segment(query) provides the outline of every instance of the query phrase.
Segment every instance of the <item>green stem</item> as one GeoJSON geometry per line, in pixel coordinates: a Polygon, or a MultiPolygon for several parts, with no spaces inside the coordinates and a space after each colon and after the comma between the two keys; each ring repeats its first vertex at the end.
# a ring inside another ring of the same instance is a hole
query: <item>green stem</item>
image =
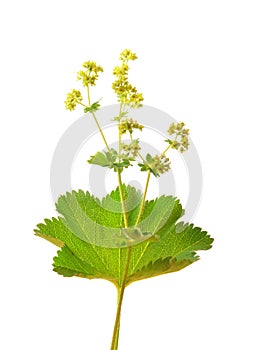
{"type": "MultiPolygon", "coordinates": [[[[150,179],[151,172],[149,169],[146,182],[145,190],[143,196],[141,205],[138,216],[136,222],[135,226],[136,225],[138,224],[142,215],[144,209],[146,197],[149,183],[150,179]]],[[[161,154],[161,155],[165,155],[166,153],[172,146],[170,143],[161,154]]],[[[139,152],[138,154],[143,161],[145,164],[146,162],[140,153],[139,152]]],[[[175,139],[176,141],[178,134],[175,139]]]]}
{"type": "MultiPolygon", "coordinates": [[[[118,294],[118,299],[116,315],[111,344],[111,350],[117,350],[118,348],[118,344],[120,328],[121,309],[122,307],[123,298],[127,280],[129,268],[132,249],[131,247],[126,248],[128,249],[125,269],[124,274],[123,281],[120,287],[117,288],[118,294]]],[[[124,226],[128,228],[128,220],[127,213],[124,196],[123,189],[123,187],[121,175],[121,169],[118,169],[118,179],[120,196],[122,205],[122,209],[124,221],[124,226]]],[[[118,124],[118,131],[119,129],[118,138],[118,156],[120,162],[121,156],[121,134],[119,126],[120,122],[118,124]]],[[[121,103],[119,114],[121,114],[122,109],[122,105],[121,103]]]]}
{"type": "MultiPolygon", "coordinates": [[[[128,222],[127,213],[124,196],[123,189],[123,187],[121,175],[121,169],[118,169],[118,180],[120,195],[122,206],[123,215],[124,221],[124,226],[127,227],[128,227],[128,222]]],[[[121,134],[119,124],[120,126],[120,120],[118,123],[118,158],[120,163],[121,157],[121,134]]],[[[122,104],[120,104],[119,116],[121,114],[122,110],[122,104]]]]}
{"type": "MultiPolygon", "coordinates": [[[[104,142],[109,152],[110,150],[110,149],[105,137],[105,136],[102,130],[94,112],[91,112],[92,115],[98,128],[104,142]]],[[[88,102],[89,108],[91,105],[90,90],[89,86],[87,86],[87,90],[88,102]]]]}
{"type": "Polygon", "coordinates": [[[89,107],[91,104],[90,91],[90,89],[88,85],[87,84],[87,89],[88,101],[89,107]]]}
{"type": "Polygon", "coordinates": [[[124,222],[124,226],[127,227],[128,227],[128,220],[126,208],[124,196],[123,190],[123,186],[121,176],[121,169],[118,169],[118,179],[120,195],[122,206],[124,222]]]}
{"type": "Polygon", "coordinates": [[[94,112],[92,112],[93,117],[96,123],[101,135],[106,146],[108,150],[109,152],[110,150],[110,149],[105,137],[105,136],[102,130],[96,117],[94,112]]]}
{"type": "MultiPolygon", "coordinates": [[[[120,325],[121,311],[124,293],[126,286],[127,279],[129,270],[131,255],[132,251],[132,247],[131,245],[128,249],[126,264],[123,281],[121,286],[118,290],[118,302],[116,314],[115,323],[113,333],[111,346],[111,350],[117,350],[118,348],[118,344],[120,325]]],[[[148,173],[145,189],[143,196],[140,210],[136,221],[136,226],[138,224],[144,209],[147,192],[151,173],[149,170],[148,173]]],[[[127,226],[125,223],[125,227],[129,226],[127,221],[127,226]]],[[[120,193],[121,195],[121,191],[120,189],[120,193]]],[[[119,188],[121,187],[120,185],[119,188]]],[[[122,194],[121,197],[122,199],[122,194]]]]}
{"type": "MultiPolygon", "coordinates": [[[[119,337],[120,325],[121,311],[124,293],[128,276],[132,250],[132,246],[129,246],[128,249],[123,281],[120,287],[117,288],[118,294],[118,299],[116,315],[113,333],[111,346],[111,350],[118,350],[118,341],[119,337]]],[[[148,170],[147,178],[144,192],[141,203],[140,209],[136,221],[135,226],[138,225],[144,210],[147,193],[151,174],[151,170],[148,170]]],[[[126,211],[122,186],[121,173],[118,169],[118,178],[120,194],[122,205],[123,210],[124,222],[125,227],[128,227],[128,221],[126,211]]],[[[119,162],[120,160],[120,154],[121,150],[120,146],[121,140],[121,135],[119,130],[119,162]]],[[[163,156],[171,148],[170,144],[162,153],[163,156]]],[[[145,161],[141,154],[139,154],[140,158],[145,162],[145,161]]],[[[132,136],[130,133],[130,138],[132,141],[132,136]]],[[[120,113],[122,107],[120,105],[120,113]]]]}
{"type": "Polygon", "coordinates": [[[128,252],[127,256],[126,265],[124,276],[122,284],[120,288],[118,288],[118,304],[117,308],[115,321],[112,339],[111,346],[110,350],[117,350],[118,348],[118,342],[120,325],[121,311],[124,293],[126,287],[126,283],[128,275],[129,268],[131,255],[132,250],[132,246],[128,247],[128,252]]]}
{"type": "Polygon", "coordinates": [[[120,331],[120,322],[119,325],[116,338],[115,344],[115,348],[113,349],[117,350],[118,348],[119,335],[120,331]]]}
{"type": "Polygon", "coordinates": [[[151,172],[152,171],[148,170],[147,178],[144,192],[142,199],[141,205],[137,219],[135,225],[136,226],[139,222],[143,212],[145,204],[147,192],[150,179],[151,172]]]}
{"type": "MultiPolygon", "coordinates": [[[[161,155],[165,155],[167,151],[171,148],[172,148],[172,144],[169,144],[166,148],[161,154],[161,155]]],[[[175,142],[176,141],[178,136],[180,135],[177,133],[174,140],[172,141],[175,142]]]]}
{"type": "MultiPolygon", "coordinates": [[[[118,124],[118,157],[120,163],[121,157],[121,136],[120,125],[120,121],[118,124]]],[[[120,110],[119,115],[121,112],[122,106],[121,108],[120,106],[120,110]]]]}
{"type": "Polygon", "coordinates": [[[166,152],[171,148],[171,144],[169,144],[166,148],[161,154],[161,155],[165,155],[166,152]]]}
{"type": "MultiPolygon", "coordinates": [[[[138,155],[144,163],[145,165],[146,161],[143,157],[139,151],[138,154],[138,155]]],[[[133,138],[131,132],[130,135],[130,140],[133,141],[133,138]]]]}
{"type": "Polygon", "coordinates": [[[139,151],[138,153],[139,157],[140,157],[144,164],[146,164],[147,163],[145,159],[143,157],[139,151]]]}

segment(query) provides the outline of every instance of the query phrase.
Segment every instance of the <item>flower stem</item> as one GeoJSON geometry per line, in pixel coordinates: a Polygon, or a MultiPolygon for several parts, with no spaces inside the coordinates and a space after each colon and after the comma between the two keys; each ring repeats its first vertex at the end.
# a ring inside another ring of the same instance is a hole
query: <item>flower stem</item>
{"type": "MultiPolygon", "coordinates": [[[[172,144],[169,144],[166,148],[161,154],[161,155],[165,155],[167,151],[171,148],[172,148],[172,144]]],[[[179,134],[177,132],[176,135],[173,141],[174,143],[176,141],[179,134]]]]}
{"type": "Polygon", "coordinates": [[[118,302],[114,327],[112,339],[111,346],[110,350],[117,350],[118,348],[118,344],[120,325],[121,311],[124,293],[129,269],[132,247],[130,247],[132,246],[128,247],[128,251],[127,255],[126,264],[123,281],[121,285],[118,289],[118,302]]]}
{"type": "Polygon", "coordinates": [[[110,150],[110,149],[105,137],[105,136],[102,130],[96,117],[94,112],[92,112],[93,117],[96,123],[101,135],[106,146],[108,150],[109,152],[110,150]]]}
{"type": "MultiPolygon", "coordinates": [[[[91,112],[92,115],[98,128],[104,142],[109,152],[110,149],[105,137],[105,136],[102,130],[94,112],[91,112]]],[[[87,86],[87,90],[88,102],[89,108],[91,105],[90,90],[89,86],[87,86]]]]}
{"type": "MultiPolygon", "coordinates": [[[[118,288],[118,303],[115,322],[113,333],[111,346],[111,350],[117,350],[118,348],[118,344],[120,325],[121,311],[124,293],[129,270],[131,256],[132,250],[132,246],[129,246],[127,256],[125,269],[124,276],[122,284],[120,288],[118,288]]],[[[139,213],[135,225],[137,225],[142,215],[145,204],[146,197],[150,178],[151,172],[149,171],[148,170],[148,174],[145,188],[139,213]]],[[[125,227],[129,226],[128,225],[128,221],[126,226],[125,227]]],[[[120,193],[121,195],[121,191],[120,189],[120,193]]]]}
{"type": "MultiPolygon", "coordinates": [[[[122,209],[124,221],[124,226],[127,227],[128,227],[128,220],[127,213],[124,196],[123,189],[123,187],[121,175],[121,169],[119,169],[117,170],[118,174],[118,180],[120,196],[122,205],[122,209]]],[[[120,120],[118,123],[118,159],[119,163],[121,159],[121,137],[120,124],[120,120]]],[[[123,105],[121,103],[120,106],[119,115],[121,115],[123,105]]]]}
{"type": "Polygon", "coordinates": [[[126,208],[124,196],[123,190],[123,186],[121,176],[121,171],[122,170],[118,169],[118,179],[120,195],[122,206],[123,215],[124,221],[124,226],[127,227],[128,227],[128,220],[126,208]]]}
{"type": "MultiPolygon", "coordinates": [[[[141,205],[138,216],[136,222],[135,226],[136,225],[138,224],[142,215],[144,209],[146,197],[149,183],[150,179],[151,172],[149,169],[148,172],[145,188],[145,189],[142,200],[141,205]]],[[[165,155],[168,150],[173,146],[170,143],[165,149],[161,154],[161,155],[165,155]]],[[[141,155],[139,153],[139,155],[144,162],[145,164],[145,161],[141,155]]]]}
{"type": "Polygon", "coordinates": [[[165,155],[168,150],[172,147],[170,143],[166,148],[161,154],[161,155],[165,155]]]}
{"type": "Polygon", "coordinates": [[[150,179],[151,172],[152,171],[148,170],[147,178],[144,192],[142,199],[141,205],[137,219],[135,224],[136,226],[139,222],[143,212],[145,204],[147,192],[150,179]]]}
{"type": "MultiPolygon", "coordinates": [[[[118,344],[120,328],[121,309],[122,307],[123,298],[127,280],[129,268],[132,249],[131,247],[128,247],[125,270],[123,280],[121,284],[117,289],[118,294],[117,307],[115,322],[113,332],[111,346],[111,350],[117,350],[118,348],[118,344]]],[[[121,176],[121,169],[118,169],[118,179],[120,196],[122,205],[122,209],[124,222],[124,228],[128,227],[128,220],[127,213],[124,196],[123,190],[123,186],[121,176]]],[[[118,157],[120,163],[121,157],[121,139],[120,124],[120,120],[118,123],[118,157]]],[[[119,116],[121,114],[122,110],[122,103],[120,106],[119,116]]]]}

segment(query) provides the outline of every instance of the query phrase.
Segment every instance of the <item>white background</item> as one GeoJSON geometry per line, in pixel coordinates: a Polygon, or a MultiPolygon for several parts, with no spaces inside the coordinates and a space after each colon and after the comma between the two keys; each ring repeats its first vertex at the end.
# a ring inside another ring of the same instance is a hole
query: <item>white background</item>
{"type": "Polygon", "coordinates": [[[116,294],[113,285],[105,281],[91,281],[75,278],[68,279],[51,272],[51,263],[57,247],[33,236],[33,227],[45,217],[55,216],[49,185],[49,174],[52,155],[59,139],[72,122],[81,116],[81,111],[70,113],[65,111],[63,103],[67,91],[76,85],[75,74],[84,60],[93,59],[103,65],[105,72],[98,86],[98,97],[103,96],[103,105],[115,103],[115,98],[110,89],[112,65],[116,64],[120,50],[130,48],[138,54],[139,59],[133,66],[132,78],[145,97],[145,103],[165,111],[178,120],[184,120],[191,129],[192,138],[199,152],[203,167],[204,189],[201,204],[194,223],[208,230],[215,240],[213,249],[203,254],[200,261],[180,272],[137,283],[126,289],[119,350],[163,349],[239,349],[250,350],[254,349],[253,330],[253,196],[253,184],[254,50],[253,45],[254,23],[253,1],[216,0],[212,1],[131,1],[3,1],[0,7],[1,53],[0,77],[1,91],[1,276],[1,349],[77,349],[100,350],[109,349],[112,328],[114,319],[116,294]]]}

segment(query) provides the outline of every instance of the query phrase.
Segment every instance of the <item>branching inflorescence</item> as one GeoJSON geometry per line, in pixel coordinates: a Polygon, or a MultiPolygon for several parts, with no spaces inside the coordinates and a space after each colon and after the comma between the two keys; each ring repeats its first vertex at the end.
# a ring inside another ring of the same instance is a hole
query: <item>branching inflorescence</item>
{"type": "MultiPolygon", "coordinates": [[[[113,74],[116,78],[112,84],[112,87],[117,96],[119,104],[119,114],[113,119],[118,122],[119,142],[119,146],[118,151],[114,149],[109,149],[104,135],[101,129],[99,129],[101,133],[107,149],[105,152],[97,152],[89,161],[89,163],[111,168],[118,172],[122,172],[123,168],[127,168],[132,165],[138,159],[138,163],[140,170],[150,172],[155,176],[159,176],[170,170],[170,161],[166,154],[169,149],[175,149],[183,152],[187,150],[189,145],[188,137],[189,133],[188,129],[184,128],[185,124],[182,122],[177,124],[173,123],[169,126],[168,131],[170,138],[165,140],[169,145],[162,153],[153,156],[149,154],[142,156],[138,138],[133,139],[134,130],[141,131],[145,127],[128,116],[131,109],[142,107],[143,97],[142,93],[138,92],[137,88],[130,83],[128,79],[129,63],[137,59],[137,55],[130,50],[126,49],[120,54],[121,65],[114,67],[113,74]],[[130,138],[129,142],[124,142],[120,140],[124,134],[128,134],[130,138]]],[[[88,61],[83,64],[84,70],[78,72],[78,79],[82,81],[83,85],[87,90],[87,106],[82,102],[84,100],[80,91],[74,89],[68,94],[65,102],[66,108],[71,111],[75,109],[78,103],[84,107],[84,113],[91,112],[96,119],[95,113],[100,107],[99,100],[91,104],[90,97],[90,87],[95,85],[97,78],[98,80],[99,73],[103,72],[103,68],[92,61],[88,61]]]]}

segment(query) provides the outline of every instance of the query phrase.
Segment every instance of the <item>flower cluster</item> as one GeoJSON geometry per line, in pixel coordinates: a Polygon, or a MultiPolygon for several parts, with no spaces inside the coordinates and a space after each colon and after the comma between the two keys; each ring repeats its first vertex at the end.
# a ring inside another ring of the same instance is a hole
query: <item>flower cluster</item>
{"type": "Polygon", "coordinates": [[[163,152],[161,155],[156,155],[153,157],[149,154],[147,154],[145,163],[141,163],[137,164],[141,167],[141,171],[150,171],[154,174],[153,175],[157,177],[166,172],[170,170],[170,161],[163,152]]]}
{"type": "Polygon", "coordinates": [[[149,160],[149,166],[153,172],[153,173],[157,174],[157,177],[160,174],[162,174],[170,170],[170,160],[163,154],[159,155],[156,155],[150,159],[149,160]]]}
{"type": "Polygon", "coordinates": [[[133,129],[137,129],[141,131],[143,131],[142,130],[144,126],[140,124],[136,121],[134,121],[131,117],[130,119],[126,119],[122,120],[120,124],[119,125],[119,130],[121,134],[128,132],[131,134],[133,133],[133,129]]]}
{"type": "Polygon", "coordinates": [[[172,148],[181,150],[179,151],[182,152],[183,152],[187,150],[189,145],[188,134],[189,136],[189,129],[185,129],[184,126],[186,125],[182,122],[176,124],[175,123],[171,123],[170,128],[169,126],[168,133],[171,135],[175,135],[175,139],[173,140],[167,140],[171,145],[172,148]]]}
{"type": "Polygon", "coordinates": [[[138,92],[136,88],[129,83],[128,78],[129,64],[128,66],[129,60],[133,60],[137,59],[136,54],[131,52],[130,50],[126,49],[120,55],[120,59],[123,65],[114,67],[113,73],[116,77],[116,80],[112,84],[113,89],[117,95],[119,103],[130,106],[132,108],[137,108],[142,106],[143,97],[142,94],[138,92]]]}
{"type": "Polygon", "coordinates": [[[84,70],[82,70],[77,73],[77,78],[78,80],[82,80],[83,86],[94,86],[96,81],[98,78],[100,72],[103,72],[103,68],[95,63],[94,61],[85,61],[82,66],[86,69],[84,70]]]}
{"type": "Polygon", "coordinates": [[[78,102],[79,104],[82,100],[82,96],[80,92],[80,91],[73,89],[72,91],[68,93],[65,101],[65,105],[66,109],[72,111],[73,109],[74,111],[78,102]]]}
{"type": "Polygon", "coordinates": [[[123,152],[122,151],[123,158],[136,158],[138,154],[138,153],[141,148],[139,144],[139,140],[137,139],[133,139],[129,144],[122,142],[121,144],[121,148],[123,152]]]}
{"type": "Polygon", "coordinates": [[[131,60],[135,60],[137,59],[137,55],[130,50],[128,49],[126,49],[122,51],[120,55],[120,60],[124,62],[131,60]]]}

